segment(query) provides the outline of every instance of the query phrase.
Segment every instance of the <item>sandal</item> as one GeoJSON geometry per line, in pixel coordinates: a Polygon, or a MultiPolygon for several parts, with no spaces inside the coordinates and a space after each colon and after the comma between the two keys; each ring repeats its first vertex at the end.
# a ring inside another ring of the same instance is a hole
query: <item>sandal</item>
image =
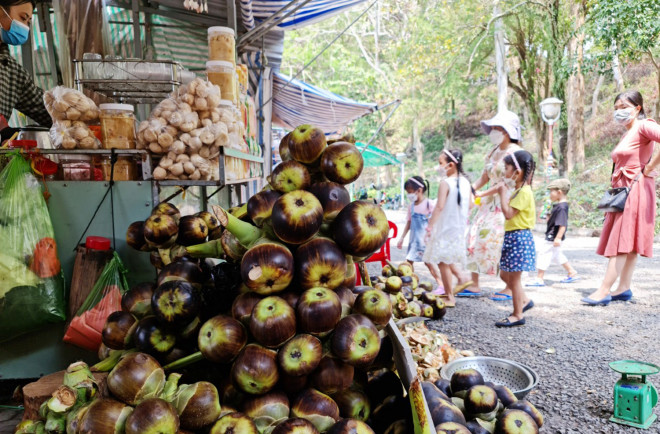
{"type": "Polygon", "coordinates": [[[525,325],[526,321],[525,322],[525,318],[512,322],[508,319],[510,318],[506,318],[504,319],[499,321],[495,323],[496,328],[497,327],[512,327],[525,325]]]}
{"type": "Polygon", "coordinates": [[[453,294],[456,294],[462,291],[467,288],[474,283],[472,280],[470,280],[462,284],[458,285],[453,288],[453,294]]]}
{"type": "Polygon", "coordinates": [[[512,300],[512,296],[504,293],[496,292],[490,297],[491,300],[496,301],[508,301],[512,300]]]}
{"type": "Polygon", "coordinates": [[[460,297],[478,297],[482,296],[482,292],[481,291],[477,292],[471,291],[467,289],[464,289],[459,292],[455,293],[455,296],[460,297]]]}

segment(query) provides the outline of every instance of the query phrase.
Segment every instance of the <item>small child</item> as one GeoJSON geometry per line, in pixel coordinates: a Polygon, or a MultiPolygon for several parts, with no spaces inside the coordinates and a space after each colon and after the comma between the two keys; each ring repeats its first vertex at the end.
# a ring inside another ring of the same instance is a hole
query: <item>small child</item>
{"type": "Polygon", "coordinates": [[[437,202],[426,230],[428,234],[428,245],[423,257],[424,262],[438,264],[440,272],[440,279],[435,275],[436,281],[444,287],[447,299],[445,303],[447,307],[455,307],[455,299],[452,289],[452,274],[456,274],[456,265],[465,265],[466,259],[465,239],[469,206],[471,202],[471,186],[462,169],[462,152],[456,149],[452,150],[445,149],[439,156],[439,171],[446,174],[446,178],[440,183],[437,202]]]}
{"type": "Polygon", "coordinates": [[[513,305],[514,311],[510,316],[499,321],[494,324],[498,327],[507,327],[520,326],[526,324],[522,313],[534,307],[534,303],[526,297],[521,280],[522,271],[535,271],[535,245],[531,230],[534,226],[536,218],[535,204],[531,184],[535,168],[535,163],[531,153],[521,150],[508,155],[504,158],[505,168],[505,176],[504,183],[498,186],[498,194],[500,195],[502,211],[506,220],[504,227],[505,232],[500,263],[500,277],[512,291],[513,305]],[[509,189],[514,189],[508,201],[506,197],[509,189]]]}
{"type": "MultiPolygon", "coordinates": [[[[406,260],[412,267],[414,262],[421,262],[426,247],[425,238],[426,230],[430,216],[436,203],[430,200],[426,196],[429,186],[428,182],[419,176],[413,176],[407,180],[404,186],[410,205],[408,209],[406,225],[397,243],[397,248],[401,249],[406,235],[410,230],[410,236],[406,260]]],[[[433,276],[435,271],[430,263],[425,264],[433,276]]]]}
{"type": "Polygon", "coordinates": [[[565,233],[567,229],[569,206],[567,202],[566,196],[572,186],[568,179],[558,179],[551,182],[547,188],[550,192],[550,198],[554,205],[548,218],[545,236],[545,242],[538,252],[537,268],[538,268],[537,278],[532,280],[525,285],[528,286],[541,287],[546,286],[543,279],[545,272],[554,261],[565,268],[568,274],[566,278],[560,281],[562,283],[570,283],[579,280],[578,273],[569,263],[567,258],[562,251],[561,244],[565,237],[565,233]]]}

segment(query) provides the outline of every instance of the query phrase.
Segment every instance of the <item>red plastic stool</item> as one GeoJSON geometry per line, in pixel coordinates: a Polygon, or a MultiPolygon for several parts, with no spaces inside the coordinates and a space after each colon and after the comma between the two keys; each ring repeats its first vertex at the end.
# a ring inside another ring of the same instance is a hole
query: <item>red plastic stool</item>
{"type": "MultiPolygon", "coordinates": [[[[381,262],[381,265],[384,267],[390,259],[390,240],[397,237],[398,229],[395,223],[388,220],[391,235],[390,237],[388,233],[388,237],[383,245],[380,250],[376,252],[364,262],[381,262]]],[[[356,284],[358,285],[362,284],[362,277],[359,271],[358,263],[355,264],[356,272],[356,284]]]]}

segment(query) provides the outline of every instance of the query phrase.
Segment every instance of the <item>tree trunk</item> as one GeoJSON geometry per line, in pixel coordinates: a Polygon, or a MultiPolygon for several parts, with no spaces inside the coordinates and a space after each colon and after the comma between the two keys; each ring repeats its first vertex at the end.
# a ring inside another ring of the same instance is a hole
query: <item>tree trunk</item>
{"type": "Polygon", "coordinates": [[[612,47],[613,52],[612,65],[612,70],[614,77],[618,93],[619,92],[623,92],[625,86],[622,74],[620,68],[620,64],[616,44],[612,47]]]}
{"type": "Polygon", "coordinates": [[[603,74],[600,74],[593,93],[591,105],[591,116],[594,117],[597,115],[598,109],[598,101],[600,90],[604,81],[605,77],[603,74]]]}
{"type": "Polygon", "coordinates": [[[559,139],[559,146],[560,150],[559,163],[558,167],[560,175],[564,177],[568,175],[567,168],[567,163],[568,155],[567,157],[568,149],[568,144],[567,142],[568,132],[564,122],[558,129],[559,139]]]}
{"type": "Polygon", "coordinates": [[[571,8],[571,12],[577,32],[571,39],[568,47],[573,65],[573,72],[568,81],[567,86],[567,94],[568,98],[567,105],[568,129],[566,172],[569,173],[576,167],[581,170],[584,165],[584,141],[585,137],[584,126],[584,78],[582,72],[583,50],[584,33],[582,29],[585,19],[585,10],[584,5],[579,2],[573,2],[571,8]]]}
{"type": "Polygon", "coordinates": [[[424,177],[423,170],[423,160],[424,162],[423,155],[424,153],[423,144],[420,139],[418,129],[418,119],[413,119],[412,132],[413,146],[416,152],[417,166],[417,175],[424,177]]]}
{"type": "Polygon", "coordinates": [[[444,147],[447,149],[451,149],[453,146],[453,141],[455,125],[455,100],[452,98],[449,105],[450,107],[450,113],[448,117],[449,118],[446,123],[445,130],[445,134],[446,138],[444,147]]]}
{"type": "MultiPolygon", "coordinates": [[[[497,76],[498,102],[498,112],[507,110],[508,92],[508,75],[506,63],[506,53],[507,47],[505,41],[502,19],[501,18],[494,21],[494,34],[495,52],[497,76]]],[[[500,14],[499,1],[497,0],[493,10],[493,16],[496,16],[500,14]]]]}

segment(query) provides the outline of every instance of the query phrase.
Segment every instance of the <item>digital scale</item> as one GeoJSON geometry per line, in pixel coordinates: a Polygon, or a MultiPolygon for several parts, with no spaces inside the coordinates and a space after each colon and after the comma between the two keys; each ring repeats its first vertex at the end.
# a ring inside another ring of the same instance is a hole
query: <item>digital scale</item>
{"type": "Polygon", "coordinates": [[[658,401],[658,392],[651,382],[647,382],[646,377],[660,372],[660,367],[649,363],[629,360],[622,360],[609,363],[610,368],[623,375],[614,387],[614,414],[609,420],[618,424],[626,425],[638,428],[647,429],[657,419],[657,415],[653,414],[653,409],[658,401]]]}

